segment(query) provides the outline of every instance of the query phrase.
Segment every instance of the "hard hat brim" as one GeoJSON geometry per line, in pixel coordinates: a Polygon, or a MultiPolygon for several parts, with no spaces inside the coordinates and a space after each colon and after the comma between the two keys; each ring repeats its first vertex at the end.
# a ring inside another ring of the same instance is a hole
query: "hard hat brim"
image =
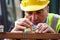
{"type": "Polygon", "coordinates": [[[23,11],[33,11],[40,10],[46,7],[49,3],[49,1],[47,4],[43,5],[33,5],[25,7],[24,8],[21,4],[20,7],[23,11]]]}

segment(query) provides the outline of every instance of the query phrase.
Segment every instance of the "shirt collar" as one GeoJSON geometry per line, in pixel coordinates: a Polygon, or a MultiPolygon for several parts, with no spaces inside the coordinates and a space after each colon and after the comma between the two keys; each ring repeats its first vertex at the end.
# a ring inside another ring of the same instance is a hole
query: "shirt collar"
{"type": "Polygon", "coordinates": [[[48,25],[48,18],[46,18],[46,22],[48,25]]]}

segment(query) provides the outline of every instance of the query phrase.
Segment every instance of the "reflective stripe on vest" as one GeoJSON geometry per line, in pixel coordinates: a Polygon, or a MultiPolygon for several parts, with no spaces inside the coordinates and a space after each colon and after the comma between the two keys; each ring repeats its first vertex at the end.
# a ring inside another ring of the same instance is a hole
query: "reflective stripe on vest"
{"type": "Polygon", "coordinates": [[[51,26],[56,32],[57,21],[58,23],[58,17],[57,16],[53,16],[51,26]]]}

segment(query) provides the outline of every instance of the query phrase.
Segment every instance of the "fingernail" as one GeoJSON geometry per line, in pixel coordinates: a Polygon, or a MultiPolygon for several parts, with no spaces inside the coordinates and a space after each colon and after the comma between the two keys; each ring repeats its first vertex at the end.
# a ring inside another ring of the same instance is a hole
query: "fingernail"
{"type": "Polygon", "coordinates": [[[34,31],[37,32],[38,32],[38,30],[34,31]]]}
{"type": "Polygon", "coordinates": [[[41,33],[41,31],[38,32],[41,33]]]}

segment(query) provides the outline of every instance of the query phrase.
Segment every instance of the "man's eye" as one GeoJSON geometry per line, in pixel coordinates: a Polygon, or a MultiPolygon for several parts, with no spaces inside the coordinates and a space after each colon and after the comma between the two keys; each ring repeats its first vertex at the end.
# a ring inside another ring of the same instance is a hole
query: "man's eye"
{"type": "Polygon", "coordinates": [[[39,11],[37,11],[37,13],[42,13],[39,11]]]}
{"type": "Polygon", "coordinates": [[[43,9],[36,11],[38,13],[42,13],[43,9]]]}
{"type": "Polygon", "coordinates": [[[30,15],[33,13],[31,12],[26,12],[30,15]]]}
{"type": "Polygon", "coordinates": [[[32,13],[27,13],[30,15],[32,15],[32,13]]]}
{"type": "Polygon", "coordinates": [[[41,14],[43,12],[40,11],[36,11],[37,14],[41,14]]]}

